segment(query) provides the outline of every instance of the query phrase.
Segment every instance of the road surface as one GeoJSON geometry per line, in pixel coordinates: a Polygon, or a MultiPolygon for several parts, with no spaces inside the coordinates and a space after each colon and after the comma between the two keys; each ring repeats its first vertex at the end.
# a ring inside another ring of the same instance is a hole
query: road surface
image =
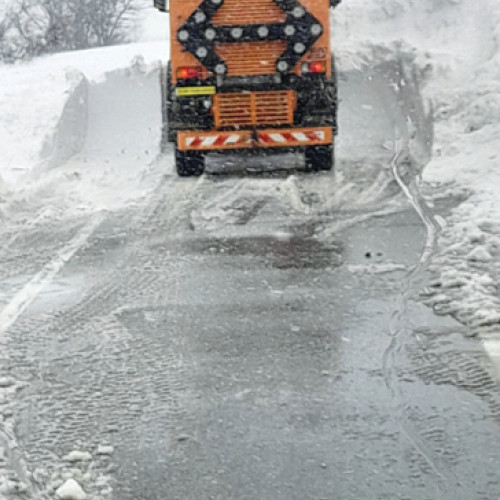
{"type": "MultiPolygon", "coordinates": [[[[451,319],[438,317],[418,301],[418,288],[427,279],[424,268],[415,283],[408,283],[408,271],[419,262],[426,240],[425,226],[390,177],[391,143],[397,133],[407,142],[406,119],[419,105],[404,107],[404,97],[388,84],[396,69],[387,67],[363,76],[353,71],[342,76],[343,107],[336,174],[305,175],[299,172],[247,176],[238,174],[178,180],[168,157],[158,159],[165,164],[165,177],[146,201],[115,212],[50,219],[3,230],[0,272],[2,358],[0,364],[2,468],[5,498],[52,499],[58,486],[72,476],[92,499],[133,500],[362,500],[366,499],[489,500],[499,497],[500,403],[493,373],[478,341],[464,337],[464,329],[451,319]]],[[[245,161],[230,164],[232,171],[248,166],[245,161]]]]}

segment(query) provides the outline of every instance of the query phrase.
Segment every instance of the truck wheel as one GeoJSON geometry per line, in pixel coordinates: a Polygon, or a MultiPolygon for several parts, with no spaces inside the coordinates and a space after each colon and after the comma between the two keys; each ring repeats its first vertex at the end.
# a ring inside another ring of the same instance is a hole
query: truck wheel
{"type": "Polygon", "coordinates": [[[167,71],[167,97],[166,101],[167,135],[168,141],[175,144],[177,137],[177,129],[173,125],[174,122],[178,121],[178,120],[174,111],[175,103],[174,104],[175,95],[172,82],[172,73],[171,64],[169,61],[167,71]]]}
{"type": "Polygon", "coordinates": [[[305,149],[305,159],[306,171],[311,172],[324,171],[328,171],[332,169],[334,162],[334,156],[333,145],[329,145],[323,146],[310,146],[305,149]]]}
{"type": "Polygon", "coordinates": [[[193,176],[199,176],[203,174],[204,170],[204,156],[201,152],[185,151],[180,151],[176,149],[175,154],[176,168],[178,175],[182,177],[193,176]]]}
{"type": "Polygon", "coordinates": [[[173,143],[176,139],[177,130],[174,129],[171,125],[174,120],[173,111],[173,97],[171,75],[171,65],[169,61],[168,66],[162,66],[161,71],[160,80],[162,104],[162,123],[161,146],[162,153],[165,153],[169,142],[173,143]]]}

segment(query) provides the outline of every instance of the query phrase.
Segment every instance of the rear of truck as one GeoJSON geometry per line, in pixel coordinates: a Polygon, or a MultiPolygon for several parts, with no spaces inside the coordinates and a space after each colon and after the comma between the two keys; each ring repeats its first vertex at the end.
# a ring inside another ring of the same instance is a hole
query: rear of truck
{"type": "MultiPolygon", "coordinates": [[[[337,126],[337,87],[330,43],[329,8],[339,2],[334,0],[280,0],[169,0],[171,44],[169,65],[163,73],[162,83],[163,97],[164,140],[175,143],[177,173],[182,176],[199,175],[204,171],[204,158],[209,152],[256,153],[270,154],[278,152],[299,151],[304,153],[306,170],[331,170],[333,163],[333,147],[337,126]]],[[[163,0],[157,0],[154,5],[163,11],[167,8],[163,0]]]]}

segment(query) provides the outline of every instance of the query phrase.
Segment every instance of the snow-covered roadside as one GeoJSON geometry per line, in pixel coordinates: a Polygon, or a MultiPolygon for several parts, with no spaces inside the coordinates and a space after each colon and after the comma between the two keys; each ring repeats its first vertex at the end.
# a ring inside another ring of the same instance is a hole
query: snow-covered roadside
{"type": "MultiPolygon", "coordinates": [[[[138,180],[145,175],[144,171],[153,160],[158,146],[158,123],[150,123],[148,156],[140,167],[135,161],[126,170],[124,156],[116,152],[114,159],[108,147],[108,157],[102,160],[106,165],[93,165],[89,149],[96,145],[88,145],[87,120],[100,120],[99,110],[89,109],[93,104],[93,90],[111,81],[118,86],[114,93],[118,99],[123,88],[126,94],[120,106],[123,110],[120,116],[122,133],[138,121],[145,122],[144,116],[152,111],[147,107],[151,100],[150,94],[152,85],[158,85],[157,77],[160,61],[166,59],[168,48],[164,41],[128,45],[48,56],[27,63],[0,66],[0,141],[2,148],[0,155],[0,203],[7,212],[9,200],[19,205],[21,200],[28,203],[42,193],[48,205],[57,210],[56,201],[71,198],[80,210],[113,208],[119,203],[142,195],[145,188],[138,180]],[[138,91],[136,96],[138,104],[144,101],[144,114],[137,106],[130,108],[130,83],[135,84],[138,91]],[[124,174],[121,179],[116,170],[119,166],[124,174]],[[70,159],[76,159],[80,165],[72,165],[70,159]],[[113,171],[110,165],[114,163],[117,168],[113,171]]],[[[100,129],[101,136],[105,138],[119,132],[100,129]]],[[[101,113],[103,121],[107,120],[110,109],[103,109],[101,113]]]]}
{"type": "Polygon", "coordinates": [[[129,67],[132,60],[137,56],[142,56],[147,65],[166,58],[167,51],[164,42],[149,43],[126,45],[102,50],[98,49],[76,52],[71,52],[38,58],[30,62],[13,65],[0,65],[0,142],[2,146],[0,172],[5,183],[12,188],[22,179],[23,175],[38,163],[46,139],[56,127],[67,99],[73,89],[75,72],[80,72],[88,81],[102,81],[106,73],[121,68],[129,67]]]}
{"type": "Polygon", "coordinates": [[[344,1],[336,13],[336,42],[340,58],[355,59],[359,47],[371,43],[404,45],[406,51],[412,50],[425,78],[424,95],[432,101],[435,117],[434,155],[423,173],[423,181],[438,191],[450,188],[467,193],[467,200],[451,211],[438,239],[438,253],[432,258],[431,269],[436,277],[432,286],[421,295],[440,314],[452,314],[469,327],[471,334],[491,335],[497,333],[500,322],[500,195],[500,82],[500,5],[493,0],[483,0],[480,4],[473,0],[376,0],[369,4],[359,0],[344,1]]]}
{"type": "MultiPolygon", "coordinates": [[[[500,185],[500,43],[496,54],[489,60],[479,65],[463,83],[458,78],[440,91],[440,100],[436,99],[436,125],[437,139],[434,158],[424,173],[424,181],[441,184],[452,183],[467,191],[468,199],[453,210],[440,236],[439,252],[433,259],[432,268],[439,277],[426,292],[427,300],[441,314],[451,313],[471,328],[471,334],[497,333],[500,322],[500,198],[498,194],[500,185]]],[[[497,16],[497,26],[500,26],[500,9],[490,11],[497,16]]],[[[495,43],[500,42],[500,29],[496,28],[495,43]]]]}
{"type": "MultiPolygon", "coordinates": [[[[17,227],[81,216],[89,217],[89,212],[116,208],[145,197],[158,181],[165,166],[154,160],[159,150],[160,119],[159,96],[159,61],[165,58],[168,48],[165,41],[54,55],[14,66],[0,66],[0,178],[0,214],[6,234],[4,250],[8,249],[11,233],[15,236],[17,227]]],[[[112,493],[111,481],[106,471],[112,464],[112,450],[107,443],[92,452],[91,459],[79,460],[75,453],[56,461],[52,469],[42,464],[31,476],[27,474],[15,437],[9,426],[15,409],[13,394],[18,387],[17,382],[1,379],[0,384],[0,401],[3,405],[0,417],[3,423],[0,433],[0,498],[8,498],[22,491],[29,498],[91,498],[98,499],[109,498],[112,493]]],[[[25,291],[33,299],[37,286],[44,286],[43,280],[34,285],[32,280],[10,304],[20,313],[31,298],[21,296],[25,291]]],[[[56,258],[34,278],[50,278],[60,269],[56,258]]],[[[9,326],[10,313],[18,314],[8,306],[3,312],[2,330],[9,326]]],[[[74,443],[80,449],[86,449],[84,443],[74,443]]],[[[100,221],[98,217],[89,231],[100,221]]]]}

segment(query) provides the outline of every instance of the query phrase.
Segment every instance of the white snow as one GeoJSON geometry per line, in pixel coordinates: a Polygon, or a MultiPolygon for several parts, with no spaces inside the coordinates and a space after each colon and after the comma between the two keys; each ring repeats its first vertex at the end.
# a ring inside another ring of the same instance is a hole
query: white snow
{"type": "Polygon", "coordinates": [[[395,271],[403,271],[407,270],[407,266],[403,264],[399,264],[394,262],[382,262],[384,263],[379,263],[363,265],[349,265],[348,268],[349,272],[356,274],[380,274],[391,273],[395,271]]]}
{"type": "Polygon", "coordinates": [[[97,454],[100,455],[112,455],[114,452],[114,447],[110,445],[99,445],[97,450],[97,454]]]}
{"type": "Polygon", "coordinates": [[[89,461],[92,459],[92,455],[88,452],[81,451],[77,450],[74,450],[70,452],[70,453],[63,457],[64,460],[70,462],[74,462],[89,461]]]}
{"type": "Polygon", "coordinates": [[[79,484],[73,479],[68,479],[65,483],[56,490],[56,495],[62,500],[86,500],[87,496],[79,484]]]}
{"type": "Polygon", "coordinates": [[[169,16],[165,13],[161,13],[153,7],[153,2],[149,0],[142,0],[144,5],[140,18],[138,29],[138,36],[139,40],[144,42],[153,41],[166,41],[169,36],[169,16]]]}
{"type": "Polygon", "coordinates": [[[487,325],[491,333],[497,332],[500,321],[500,301],[498,294],[500,283],[500,195],[500,3],[495,0],[372,0],[351,0],[343,2],[334,15],[336,48],[340,65],[348,68],[364,64],[372,44],[382,44],[389,48],[399,46],[414,53],[425,83],[424,92],[433,104],[435,116],[434,156],[423,172],[423,180],[438,189],[447,186],[468,194],[468,199],[452,210],[439,237],[438,254],[434,257],[432,268],[439,278],[433,289],[427,291],[427,302],[441,313],[452,313],[474,330],[470,333],[484,333],[487,325]]]}
{"type": "Polygon", "coordinates": [[[146,189],[144,180],[158,151],[160,110],[156,103],[159,98],[159,85],[158,68],[168,53],[168,43],[161,41],[57,54],[14,65],[0,65],[0,204],[13,199],[38,198],[42,192],[47,198],[43,203],[45,207],[79,210],[113,208],[131,199],[143,196],[146,189]],[[107,107],[102,107],[102,88],[115,98],[107,107]]]}
{"type": "Polygon", "coordinates": [[[0,388],[5,388],[13,386],[15,384],[15,380],[13,378],[9,377],[0,377],[0,388]]]}
{"type": "Polygon", "coordinates": [[[492,260],[492,256],[491,255],[485,247],[481,246],[476,246],[472,251],[468,253],[467,258],[469,261],[478,262],[488,262],[492,260]]]}

